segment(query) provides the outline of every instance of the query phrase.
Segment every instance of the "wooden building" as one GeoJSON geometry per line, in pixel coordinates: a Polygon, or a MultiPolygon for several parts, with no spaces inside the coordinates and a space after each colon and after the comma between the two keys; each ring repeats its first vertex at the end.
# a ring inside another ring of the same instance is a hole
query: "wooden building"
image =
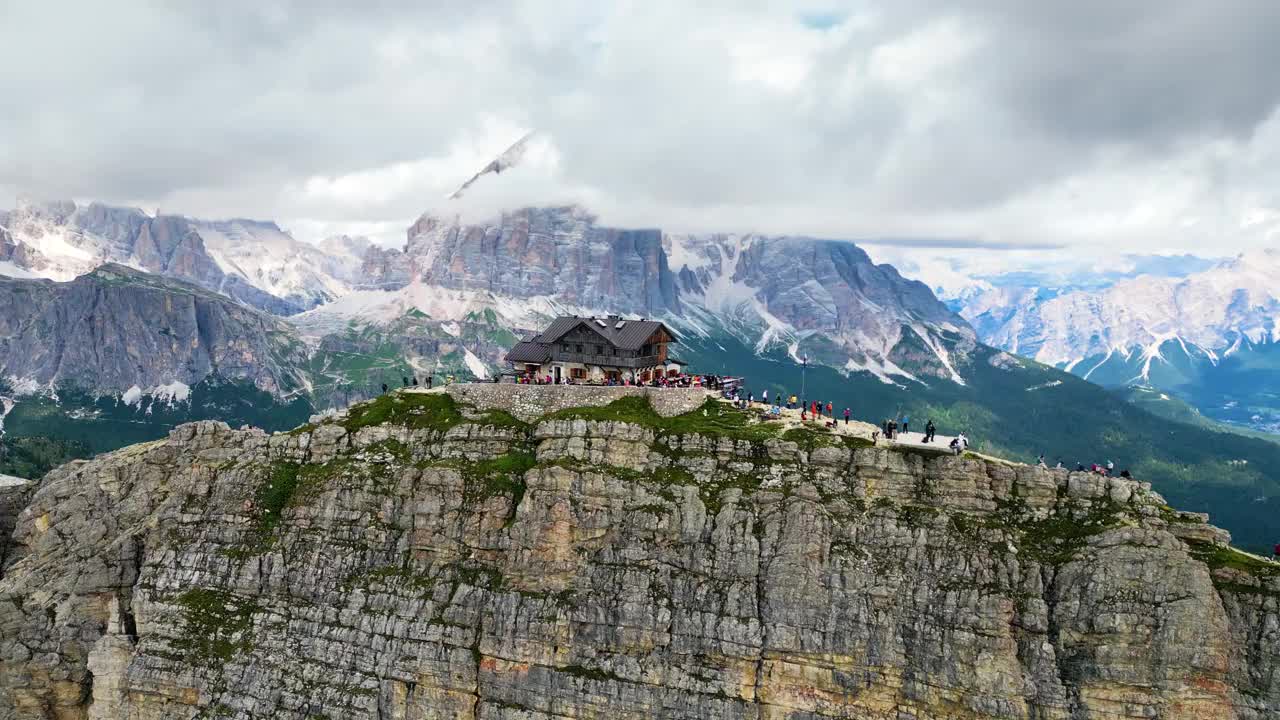
{"type": "Polygon", "coordinates": [[[681,374],[683,363],[670,357],[669,346],[678,342],[678,337],[661,322],[649,320],[629,320],[616,316],[583,318],[574,316],[557,318],[546,330],[519,343],[508,352],[506,358],[516,373],[542,379],[551,378],[552,382],[604,382],[608,380],[647,383],[657,377],[681,374]]]}

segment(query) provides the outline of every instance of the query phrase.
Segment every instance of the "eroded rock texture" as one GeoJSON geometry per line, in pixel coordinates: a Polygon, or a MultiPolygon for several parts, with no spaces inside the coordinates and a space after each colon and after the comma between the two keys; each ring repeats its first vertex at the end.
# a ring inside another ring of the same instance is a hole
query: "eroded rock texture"
{"type": "Polygon", "coordinates": [[[1200,518],[1171,511],[1142,483],[959,458],[903,453],[809,433],[773,437],[754,429],[698,428],[699,419],[662,425],[562,417],[527,425],[509,416],[406,397],[335,422],[275,436],[208,423],[181,426],[167,439],[52,472],[17,520],[18,558],[0,580],[0,718],[652,718],[1234,718],[1264,720],[1280,714],[1280,582],[1267,564],[1231,550],[1200,518]]]}

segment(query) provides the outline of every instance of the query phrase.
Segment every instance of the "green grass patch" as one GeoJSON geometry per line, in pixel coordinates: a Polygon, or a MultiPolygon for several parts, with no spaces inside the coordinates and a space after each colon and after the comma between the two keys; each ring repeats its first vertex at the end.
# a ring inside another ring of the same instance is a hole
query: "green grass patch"
{"type": "Polygon", "coordinates": [[[1075,558],[1087,543],[1089,538],[1109,529],[1121,526],[1123,522],[1123,514],[1120,507],[1109,502],[1102,502],[1088,509],[1073,512],[1068,508],[1060,509],[1057,513],[1042,519],[1033,520],[1023,519],[1015,524],[1015,528],[1021,531],[1019,546],[1022,554],[1043,564],[1059,565],[1075,558]]]}
{"type": "Polygon", "coordinates": [[[661,435],[695,434],[756,442],[778,437],[783,427],[781,423],[770,421],[760,422],[752,413],[734,408],[709,397],[701,407],[691,412],[667,418],[657,415],[645,396],[626,396],[601,407],[570,408],[551,414],[547,419],[580,419],[631,423],[651,428],[661,435]]]}
{"type": "Polygon", "coordinates": [[[256,603],[236,596],[224,590],[205,588],[196,588],[183,592],[176,601],[183,611],[183,635],[174,641],[174,647],[183,652],[185,661],[192,664],[223,665],[237,655],[251,652],[255,646],[249,631],[252,625],[252,616],[261,609],[256,603]]]}
{"type": "Polygon", "coordinates": [[[805,426],[786,430],[781,436],[783,440],[795,442],[807,452],[824,447],[846,448],[852,451],[864,448],[874,447],[875,443],[866,438],[840,434],[824,427],[813,427],[805,426]]]}
{"type": "Polygon", "coordinates": [[[299,485],[301,466],[297,463],[282,461],[276,461],[271,467],[267,478],[259,487],[255,495],[255,510],[259,514],[258,529],[262,535],[269,535],[279,522],[285,508],[290,504],[299,485]]]}
{"type": "Polygon", "coordinates": [[[673,463],[647,470],[638,470],[610,465],[595,465],[569,458],[560,458],[548,464],[579,472],[594,472],[610,476],[626,482],[651,484],[659,486],[658,493],[666,499],[674,502],[675,497],[667,488],[674,486],[697,486],[698,482],[688,470],[673,463]]]}
{"type": "Polygon", "coordinates": [[[522,448],[488,460],[476,461],[454,458],[425,462],[418,466],[423,468],[442,467],[455,469],[462,475],[464,483],[463,492],[464,501],[471,506],[493,497],[508,496],[512,499],[510,521],[514,519],[514,513],[522,500],[527,488],[524,475],[537,464],[536,458],[530,449],[522,448]]]}
{"type": "Polygon", "coordinates": [[[453,576],[458,583],[493,592],[505,592],[508,588],[508,582],[500,570],[491,566],[485,565],[470,561],[464,561],[452,566],[453,576]]]}
{"type": "Polygon", "coordinates": [[[561,672],[582,679],[596,682],[623,681],[623,679],[615,674],[606,670],[574,664],[557,669],[561,672]]]}
{"type": "Polygon", "coordinates": [[[454,399],[446,394],[401,393],[397,392],[383,395],[371,401],[352,407],[340,425],[352,433],[362,428],[383,424],[394,424],[412,428],[443,432],[466,421],[454,399]]]}
{"type": "Polygon", "coordinates": [[[1191,541],[1189,545],[1191,553],[1195,558],[1203,562],[1212,569],[1228,568],[1261,579],[1280,577],[1280,563],[1271,562],[1240,551],[1229,546],[1214,545],[1210,543],[1191,541]]]}
{"type": "Polygon", "coordinates": [[[394,589],[410,590],[420,594],[429,593],[435,586],[437,582],[434,578],[421,574],[412,568],[398,565],[393,566],[389,565],[364,570],[349,575],[344,583],[344,587],[348,589],[355,587],[367,589],[375,585],[384,585],[394,589]]]}
{"type": "Polygon", "coordinates": [[[1211,570],[1228,569],[1242,573],[1258,580],[1257,585],[1221,578],[1211,572],[1212,582],[1219,591],[1239,595],[1254,595],[1280,598],[1280,592],[1266,587],[1263,583],[1280,576],[1280,563],[1271,562],[1245,553],[1228,546],[1222,546],[1204,542],[1192,541],[1187,544],[1193,557],[1205,563],[1211,570]]]}
{"type": "Polygon", "coordinates": [[[471,499],[482,500],[501,495],[512,497],[512,513],[520,503],[526,491],[525,473],[536,465],[536,458],[531,452],[510,452],[492,459],[464,465],[461,470],[468,481],[467,490],[463,493],[471,499]]]}
{"type": "Polygon", "coordinates": [[[511,429],[521,431],[528,431],[532,428],[530,424],[520,420],[508,412],[500,409],[494,409],[484,412],[483,414],[471,421],[480,425],[511,429]]]}

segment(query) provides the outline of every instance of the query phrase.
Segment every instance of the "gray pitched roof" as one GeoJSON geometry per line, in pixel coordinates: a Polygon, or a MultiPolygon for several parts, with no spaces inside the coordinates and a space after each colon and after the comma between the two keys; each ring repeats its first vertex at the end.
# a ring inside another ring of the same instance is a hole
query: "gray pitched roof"
{"type": "Polygon", "coordinates": [[[507,353],[506,361],[516,363],[532,363],[541,364],[550,360],[550,352],[546,345],[534,342],[525,341],[517,344],[507,353]]]}
{"type": "Polygon", "coordinates": [[[617,317],[605,318],[595,318],[561,317],[553,321],[551,325],[533,341],[538,343],[551,344],[579,325],[585,325],[605,339],[614,346],[623,349],[639,349],[658,329],[665,329],[675,343],[679,341],[678,336],[661,322],[649,320],[625,320],[617,317]],[[617,327],[620,322],[622,327],[617,327]]]}

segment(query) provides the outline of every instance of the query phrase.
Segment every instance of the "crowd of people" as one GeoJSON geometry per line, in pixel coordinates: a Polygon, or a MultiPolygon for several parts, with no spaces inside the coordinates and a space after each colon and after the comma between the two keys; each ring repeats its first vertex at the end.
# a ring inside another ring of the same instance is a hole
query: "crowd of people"
{"type": "MultiPolygon", "coordinates": [[[[726,378],[715,375],[693,375],[689,374],[669,375],[655,375],[647,380],[634,380],[617,376],[607,377],[603,379],[592,379],[565,377],[555,378],[550,375],[537,376],[531,373],[525,373],[514,378],[514,382],[518,384],[549,385],[579,385],[609,387],[623,386],[628,387],[679,388],[699,387],[716,390],[721,388],[726,378]]],[[[499,382],[499,376],[495,376],[494,382],[499,382]]]]}
{"type": "MultiPolygon", "coordinates": [[[[402,376],[402,383],[403,387],[420,387],[419,378],[416,376],[402,376]]],[[[434,381],[434,375],[429,375],[424,378],[425,387],[429,389],[433,387],[434,381]]],[[[387,383],[382,383],[381,388],[383,394],[386,394],[390,389],[387,383]]],[[[447,376],[447,383],[452,384],[454,380],[453,375],[447,376]]]]}
{"type": "MultiPolygon", "coordinates": [[[[834,403],[800,398],[793,394],[777,393],[771,399],[767,389],[760,394],[759,403],[764,405],[766,414],[772,417],[780,417],[783,409],[791,410],[800,409],[802,422],[822,422],[828,427],[838,427],[842,418],[845,425],[851,424],[852,410],[847,406],[838,414],[834,403]]],[[[873,441],[882,436],[889,441],[904,439],[901,437],[910,431],[910,415],[904,415],[899,418],[882,420],[878,431],[873,433],[873,441]]],[[[724,397],[743,410],[757,405],[756,395],[737,384],[724,392],[724,397]]],[[[956,455],[961,455],[969,449],[969,438],[962,431],[949,442],[949,449],[956,455]]],[[[924,426],[921,442],[927,444],[936,442],[937,427],[930,418],[924,426]]]]}
{"type": "MultiPolygon", "coordinates": [[[[1077,472],[1088,472],[1104,476],[1112,476],[1115,472],[1115,464],[1109,460],[1102,464],[1094,463],[1087,467],[1079,461],[1074,469],[1077,472]]],[[[1049,468],[1042,453],[1038,459],[1037,465],[1042,468],[1049,468]]],[[[1123,469],[1117,476],[1127,479],[1133,477],[1128,469],[1123,469]]],[[[1062,460],[1058,459],[1053,469],[1067,469],[1062,460]]]]}
{"type": "MultiPolygon", "coordinates": [[[[800,409],[802,422],[823,422],[829,427],[837,427],[840,419],[837,414],[837,410],[833,402],[802,399],[793,394],[777,393],[771,398],[767,389],[762,392],[758,400],[753,392],[746,390],[737,383],[723,391],[724,397],[740,408],[747,409],[762,404],[766,414],[773,417],[780,417],[784,409],[791,410],[800,409]]],[[[852,408],[844,407],[842,413],[843,421],[847,425],[852,421],[852,408]]]]}

